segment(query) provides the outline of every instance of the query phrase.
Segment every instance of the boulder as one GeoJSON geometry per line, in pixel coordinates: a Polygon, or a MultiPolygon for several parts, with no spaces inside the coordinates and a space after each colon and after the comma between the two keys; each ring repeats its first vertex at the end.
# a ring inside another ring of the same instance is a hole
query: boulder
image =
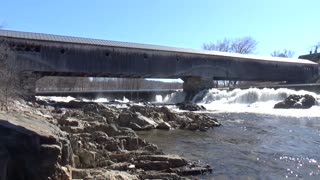
{"type": "Polygon", "coordinates": [[[128,111],[120,114],[119,117],[117,121],[118,125],[124,127],[128,127],[132,128],[136,130],[148,129],[152,129],[156,127],[157,125],[157,123],[155,122],[150,118],[144,116],[138,112],[132,112],[128,111]]]}
{"type": "Polygon", "coordinates": [[[120,114],[118,120],[116,122],[119,126],[126,127],[128,127],[132,118],[133,118],[133,113],[129,112],[124,112],[120,114]]]}
{"type": "Polygon", "coordinates": [[[135,114],[134,112],[133,119],[130,121],[133,123],[139,124],[138,125],[143,127],[144,126],[148,126],[148,125],[156,127],[157,125],[157,123],[156,123],[151,119],[144,116],[138,112],[136,112],[135,114]]]}
{"type": "Polygon", "coordinates": [[[184,102],[180,103],[177,103],[176,106],[181,110],[193,111],[197,111],[206,110],[206,108],[202,106],[200,106],[194,103],[190,102],[184,102]]]}
{"type": "Polygon", "coordinates": [[[139,162],[135,162],[135,166],[138,168],[140,168],[144,170],[155,170],[160,171],[165,170],[169,170],[170,166],[169,162],[167,161],[137,161],[139,162]]]}
{"type": "Polygon", "coordinates": [[[142,106],[134,105],[132,106],[128,109],[132,112],[138,112],[144,116],[149,117],[152,112],[152,110],[148,107],[150,106],[142,106]]]}
{"type": "Polygon", "coordinates": [[[96,152],[85,150],[84,150],[80,152],[79,155],[80,165],[81,163],[82,168],[91,168],[95,167],[96,161],[96,152]]]}
{"type": "Polygon", "coordinates": [[[311,108],[314,104],[315,106],[317,102],[316,99],[312,96],[307,94],[305,95],[292,95],[288,96],[285,100],[276,104],[275,104],[274,108],[277,109],[288,109],[292,108],[297,109],[306,109],[311,108]]]}
{"type": "Polygon", "coordinates": [[[199,167],[195,167],[193,168],[183,169],[178,172],[177,173],[182,176],[191,176],[203,174],[207,173],[211,173],[212,171],[212,169],[210,168],[199,167]]]}
{"type": "Polygon", "coordinates": [[[165,122],[162,122],[158,124],[157,129],[169,130],[172,129],[171,125],[169,123],[165,122]]]}
{"type": "Polygon", "coordinates": [[[52,103],[53,106],[57,108],[69,108],[73,109],[77,108],[81,108],[86,105],[91,104],[93,103],[91,102],[87,102],[79,100],[71,100],[73,101],[65,102],[56,102],[52,103]]]}
{"type": "Polygon", "coordinates": [[[67,135],[54,126],[43,120],[23,115],[6,113],[7,114],[0,113],[0,175],[1,179],[31,179],[36,180],[49,179],[58,179],[58,178],[66,180],[68,176],[67,172],[64,166],[68,163],[72,161],[72,156],[69,157],[68,152],[73,150],[66,150],[63,148],[70,148],[69,142],[67,139],[67,135]],[[65,139],[62,142],[61,139],[65,139]]]}
{"type": "Polygon", "coordinates": [[[57,120],[57,121],[60,126],[79,126],[79,120],[75,118],[71,117],[63,117],[57,120]]]}
{"type": "Polygon", "coordinates": [[[132,157],[133,156],[129,153],[123,152],[119,153],[114,153],[110,155],[110,159],[115,162],[124,162],[129,161],[132,157]]]}
{"type": "Polygon", "coordinates": [[[301,103],[304,108],[310,108],[315,105],[317,104],[317,102],[315,98],[313,96],[306,94],[306,96],[305,94],[301,100],[301,103]]]}
{"type": "Polygon", "coordinates": [[[110,166],[110,168],[113,170],[126,171],[130,168],[129,167],[131,164],[127,162],[124,162],[120,163],[115,163],[110,166]]]}
{"type": "Polygon", "coordinates": [[[82,107],[84,113],[86,114],[87,113],[91,113],[89,112],[94,113],[99,113],[100,110],[98,109],[100,109],[98,105],[99,104],[87,104],[82,107]]]}
{"type": "Polygon", "coordinates": [[[115,179],[124,180],[138,180],[139,178],[135,175],[130,175],[129,173],[122,171],[111,170],[101,169],[72,169],[73,180],[74,179],[81,179],[88,180],[86,179],[99,180],[106,180],[104,179],[113,180],[117,180],[115,179]]]}
{"type": "Polygon", "coordinates": [[[146,141],[139,138],[137,137],[133,137],[125,136],[123,137],[119,137],[118,140],[121,141],[121,145],[123,148],[124,149],[130,151],[136,150],[140,149],[140,148],[145,146],[149,144],[146,141]]]}
{"type": "Polygon", "coordinates": [[[175,155],[144,155],[146,156],[141,156],[137,158],[137,160],[148,161],[165,161],[169,163],[169,167],[172,168],[180,167],[185,166],[187,165],[187,161],[179,156],[175,155]]]}
{"type": "Polygon", "coordinates": [[[110,124],[115,122],[118,118],[119,116],[119,112],[116,110],[108,107],[104,107],[106,108],[100,110],[100,114],[106,118],[107,122],[108,123],[110,124]]]}
{"type": "Polygon", "coordinates": [[[104,143],[108,138],[108,135],[104,132],[100,131],[96,131],[92,133],[92,140],[97,143],[100,144],[104,143]]]}
{"type": "Polygon", "coordinates": [[[181,177],[175,173],[167,173],[151,171],[145,171],[147,172],[142,172],[144,173],[140,175],[141,179],[165,179],[172,180],[170,179],[175,180],[186,180],[186,178],[181,177]]]}
{"type": "Polygon", "coordinates": [[[129,128],[130,128],[137,131],[142,130],[144,129],[139,125],[135,123],[130,122],[129,124],[129,128]]]}
{"type": "Polygon", "coordinates": [[[74,126],[64,126],[60,127],[61,130],[66,132],[68,133],[75,134],[82,133],[84,130],[85,129],[81,126],[78,127],[74,126]]]}

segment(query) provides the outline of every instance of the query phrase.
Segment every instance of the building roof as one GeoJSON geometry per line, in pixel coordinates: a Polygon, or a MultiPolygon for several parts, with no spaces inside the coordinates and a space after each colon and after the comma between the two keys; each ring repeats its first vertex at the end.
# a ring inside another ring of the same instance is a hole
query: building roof
{"type": "Polygon", "coordinates": [[[308,64],[317,64],[313,62],[305,59],[296,59],[288,58],[272,57],[264,56],[248,55],[215,51],[200,50],[183,48],[169,47],[167,46],[151,45],[135,43],[123,42],[105,40],[85,38],[68,36],[55,35],[39,33],[27,32],[14,31],[8,30],[0,30],[0,37],[15,38],[20,39],[31,40],[44,41],[48,41],[66,43],[81,44],[102,46],[115,47],[119,47],[136,49],[149,50],[161,51],[172,52],[184,53],[195,54],[207,55],[227,57],[233,58],[237,58],[249,60],[261,60],[283,62],[301,63],[308,64]]]}

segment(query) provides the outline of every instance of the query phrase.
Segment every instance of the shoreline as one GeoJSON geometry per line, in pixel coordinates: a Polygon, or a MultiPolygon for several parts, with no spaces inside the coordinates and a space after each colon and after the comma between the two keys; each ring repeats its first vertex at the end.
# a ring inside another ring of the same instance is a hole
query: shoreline
{"type": "MultiPolygon", "coordinates": [[[[205,131],[220,125],[217,120],[204,114],[196,114],[192,112],[175,112],[167,108],[150,105],[144,106],[130,105],[129,107],[121,109],[111,106],[98,103],[86,102],[51,103],[43,101],[38,101],[34,103],[22,101],[16,101],[10,113],[0,113],[0,129],[17,134],[22,133],[17,130],[21,127],[27,130],[27,134],[36,134],[36,137],[25,136],[26,132],[16,137],[5,137],[14,138],[18,142],[27,140],[32,142],[38,138],[42,140],[31,145],[19,143],[12,147],[16,152],[22,146],[28,149],[40,150],[39,154],[45,154],[40,161],[37,153],[23,152],[20,158],[25,159],[31,158],[35,160],[22,167],[16,163],[16,159],[11,155],[7,155],[7,159],[0,158],[5,163],[1,170],[20,167],[22,176],[38,179],[94,179],[106,179],[114,177],[120,177],[126,179],[194,179],[198,175],[212,172],[212,166],[191,161],[177,155],[164,154],[156,145],[139,138],[135,131],[145,131],[153,129],[173,130],[177,129],[205,131]],[[40,169],[39,171],[31,172],[25,166],[29,166],[40,169]],[[10,124],[10,128],[4,126],[5,123],[10,124]],[[25,118],[26,122],[20,121],[25,118]],[[52,170],[48,171],[49,166],[52,170]]],[[[6,152],[7,142],[2,140],[2,150],[0,154],[6,152]]],[[[15,175],[6,174],[8,180],[15,175]]]]}

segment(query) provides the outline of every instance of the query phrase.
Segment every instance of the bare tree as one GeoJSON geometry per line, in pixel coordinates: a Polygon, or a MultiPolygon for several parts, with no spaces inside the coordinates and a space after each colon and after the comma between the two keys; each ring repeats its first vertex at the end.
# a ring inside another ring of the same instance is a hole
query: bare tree
{"type": "Polygon", "coordinates": [[[14,53],[11,52],[9,48],[6,44],[5,42],[0,42],[0,109],[3,110],[8,110],[9,101],[10,99],[14,99],[18,95],[19,91],[19,82],[17,66],[15,63],[14,58],[14,53]]]}
{"type": "Polygon", "coordinates": [[[211,50],[225,52],[229,52],[231,51],[231,47],[232,45],[230,40],[225,38],[223,41],[220,41],[220,40],[215,43],[213,43],[203,44],[203,49],[206,50],[211,50]]]}
{"type": "Polygon", "coordinates": [[[294,51],[289,50],[285,49],[281,51],[278,50],[271,53],[270,55],[274,57],[279,57],[292,58],[294,54],[294,51]]]}
{"type": "Polygon", "coordinates": [[[251,37],[247,36],[246,37],[238,38],[233,40],[231,47],[231,52],[243,54],[252,54],[256,52],[256,50],[258,42],[251,37]]]}
{"type": "Polygon", "coordinates": [[[314,53],[318,53],[318,48],[320,48],[320,42],[317,43],[319,44],[315,45],[315,48],[314,53]]]}
{"type": "Polygon", "coordinates": [[[206,50],[212,50],[224,52],[228,52],[244,54],[252,54],[256,52],[256,50],[258,43],[256,40],[249,36],[247,36],[245,37],[233,39],[228,39],[226,38],[222,41],[219,40],[214,43],[207,43],[209,44],[204,43],[203,45],[203,49],[206,50]]]}
{"type": "MultiPolygon", "coordinates": [[[[203,49],[206,50],[214,50],[224,52],[228,52],[244,54],[252,54],[256,52],[256,50],[258,43],[256,40],[249,36],[245,36],[245,37],[233,39],[229,39],[225,38],[223,41],[219,41],[219,40],[214,43],[203,44],[203,49]]],[[[223,83],[225,87],[226,85],[226,84],[235,86],[237,83],[237,81],[224,81],[223,83]]],[[[219,84],[217,81],[215,84],[219,84]]]]}

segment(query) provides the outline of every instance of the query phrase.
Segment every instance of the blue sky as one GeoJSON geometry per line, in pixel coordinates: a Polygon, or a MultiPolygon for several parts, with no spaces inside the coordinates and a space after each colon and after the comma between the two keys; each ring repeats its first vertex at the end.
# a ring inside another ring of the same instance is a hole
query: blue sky
{"type": "Polygon", "coordinates": [[[311,46],[317,44],[320,40],[320,0],[314,0],[157,0],[73,0],[56,0],[52,1],[42,0],[30,0],[26,1],[20,0],[1,0],[0,13],[0,23],[4,24],[4,29],[86,37],[121,41],[163,45],[198,49],[202,48],[203,43],[228,38],[233,38],[245,36],[251,36],[259,42],[257,50],[257,55],[269,55],[273,50],[289,49],[295,51],[295,56],[308,53],[311,46]]]}

